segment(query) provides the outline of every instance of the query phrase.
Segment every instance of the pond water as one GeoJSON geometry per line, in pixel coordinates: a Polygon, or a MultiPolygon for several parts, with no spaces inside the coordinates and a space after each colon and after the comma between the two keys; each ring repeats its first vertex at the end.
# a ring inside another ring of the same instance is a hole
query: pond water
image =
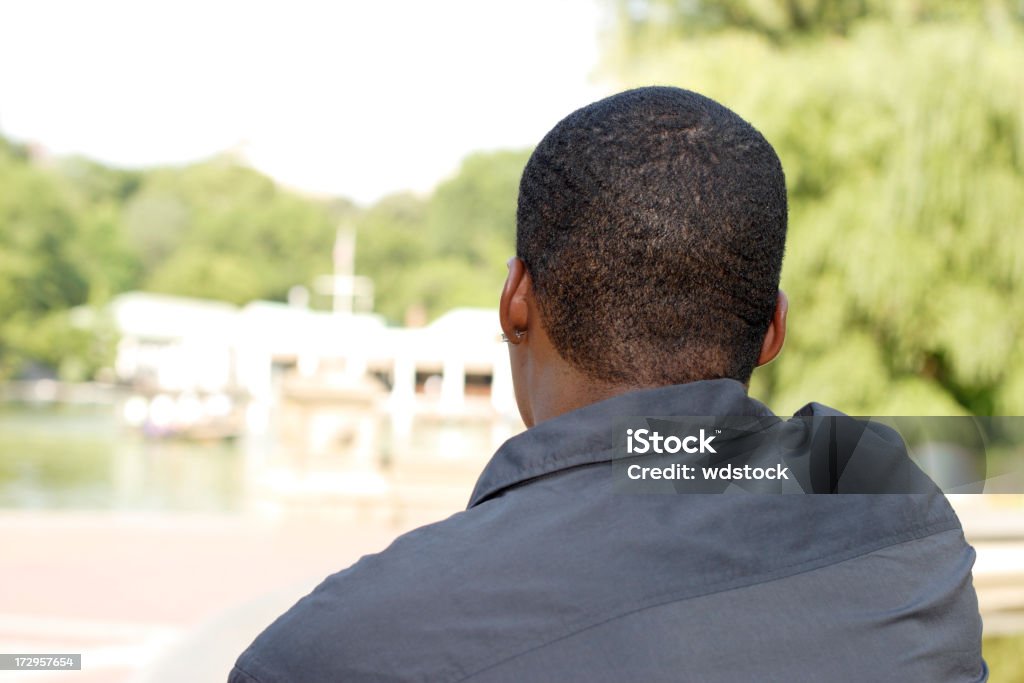
{"type": "Polygon", "coordinates": [[[0,508],[46,508],[219,511],[239,510],[244,500],[245,489],[243,444],[237,442],[195,443],[180,441],[148,441],[136,432],[121,426],[110,407],[44,406],[7,406],[0,407],[0,508]]]}
{"type": "MultiPolygon", "coordinates": [[[[198,442],[170,439],[146,439],[140,431],[121,424],[114,406],[33,405],[0,403],[0,509],[56,509],[224,512],[244,511],[261,497],[276,495],[266,484],[268,478],[323,474],[351,476],[355,461],[338,439],[325,438],[320,445],[316,434],[336,435],[348,418],[343,412],[326,410],[301,423],[302,430],[281,430],[279,416],[271,420],[271,428],[262,436],[243,436],[233,441],[198,442]]],[[[446,466],[459,465],[457,476],[472,482],[498,444],[513,433],[497,424],[433,421],[417,422],[399,444],[393,443],[386,419],[382,418],[374,452],[358,463],[363,472],[368,464],[382,474],[409,472],[442,476],[446,466]]]]}

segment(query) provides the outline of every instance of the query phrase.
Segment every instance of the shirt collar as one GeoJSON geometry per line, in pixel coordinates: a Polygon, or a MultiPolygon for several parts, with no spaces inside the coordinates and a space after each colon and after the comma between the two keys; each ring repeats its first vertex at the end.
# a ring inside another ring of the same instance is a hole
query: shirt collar
{"type": "Polygon", "coordinates": [[[732,379],[715,379],[635,391],[619,395],[581,408],[546,421],[506,441],[493,456],[479,478],[467,506],[472,507],[508,488],[535,478],[573,467],[612,460],[612,427],[617,417],[636,416],[772,416],[771,410],[748,396],[744,385],[732,379]]]}

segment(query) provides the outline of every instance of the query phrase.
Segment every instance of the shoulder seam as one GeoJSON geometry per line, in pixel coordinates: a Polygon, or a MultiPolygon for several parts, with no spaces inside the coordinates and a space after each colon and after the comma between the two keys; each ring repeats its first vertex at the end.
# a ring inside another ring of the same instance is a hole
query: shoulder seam
{"type": "Polygon", "coordinates": [[[237,661],[232,669],[236,670],[248,678],[251,683],[263,683],[263,681],[246,669],[241,665],[240,661],[237,661]]]}
{"type": "Polygon", "coordinates": [[[460,678],[455,679],[455,683],[462,683],[482,673],[535,651],[602,625],[656,607],[764,584],[842,563],[883,549],[916,541],[947,531],[962,531],[958,519],[944,520],[915,530],[893,535],[872,543],[816,560],[779,567],[755,581],[732,581],[698,594],[679,596],[666,595],[655,598],[638,607],[578,628],[482,667],[460,678]],[[797,571],[786,571],[800,567],[797,571]]]}

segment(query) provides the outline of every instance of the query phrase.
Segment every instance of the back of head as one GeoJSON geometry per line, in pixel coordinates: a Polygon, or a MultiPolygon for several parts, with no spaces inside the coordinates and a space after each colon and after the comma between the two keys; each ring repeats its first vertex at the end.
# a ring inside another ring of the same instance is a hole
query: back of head
{"type": "Polygon", "coordinates": [[[517,217],[517,253],[529,271],[545,330],[561,357],[597,381],[618,384],[653,386],[725,377],[748,382],[774,309],[785,242],[787,211],[784,172],[772,147],[752,126],[724,106],[693,92],[670,87],[648,87],[625,92],[585,106],[560,122],[539,144],[526,166],[521,181],[517,217]]]}

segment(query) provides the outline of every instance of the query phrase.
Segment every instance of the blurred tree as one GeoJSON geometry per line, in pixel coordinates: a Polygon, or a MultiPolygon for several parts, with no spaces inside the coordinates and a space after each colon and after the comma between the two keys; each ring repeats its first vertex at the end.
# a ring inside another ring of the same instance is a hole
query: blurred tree
{"type": "Polygon", "coordinates": [[[147,173],[138,192],[129,200],[122,217],[125,232],[142,264],[142,287],[154,291],[244,303],[254,299],[286,300],[288,289],[297,284],[309,285],[314,276],[330,271],[332,246],[337,225],[331,211],[340,211],[340,206],[305,198],[279,188],[272,180],[225,157],[185,167],[162,169],[147,173]]]}
{"type": "Polygon", "coordinates": [[[521,151],[475,153],[464,161],[456,175],[440,184],[429,200],[404,193],[387,197],[366,211],[358,220],[357,272],[371,277],[375,280],[377,308],[393,322],[401,322],[411,307],[422,308],[432,318],[455,306],[494,306],[505,274],[504,263],[514,254],[515,210],[519,179],[529,153],[521,151]]]}
{"type": "Polygon", "coordinates": [[[76,259],[84,269],[90,288],[89,302],[99,307],[115,294],[139,286],[142,269],[140,259],[124,233],[121,221],[123,206],[137,193],[143,177],[143,172],[110,168],[81,157],[73,157],[58,161],[56,181],[66,188],[74,217],[81,234],[76,244],[76,259]]]}
{"type": "Polygon", "coordinates": [[[408,307],[423,303],[423,296],[417,274],[432,257],[426,230],[427,201],[408,192],[383,198],[359,216],[355,222],[357,233],[356,260],[356,273],[371,277],[374,282],[376,310],[392,322],[403,323],[408,307]]]}
{"type": "Polygon", "coordinates": [[[860,21],[873,20],[899,26],[952,21],[987,22],[994,26],[1009,21],[1024,21],[1024,5],[1016,0],[605,0],[614,18],[613,27],[618,53],[631,56],[653,52],[680,39],[732,30],[756,34],[777,43],[791,42],[802,38],[826,35],[847,35],[860,21]]]}
{"type": "Polygon", "coordinates": [[[103,317],[77,308],[86,305],[99,308],[116,293],[136,288],[243,303],[258,298],[284,300],[291,285],[309,284],[316,275],[331,271],[331,253],[337,221],[356,210],[347,200],[318,201],[285,191],[261,174],[222,157],[186,167],[126,172],[80,158],[63,159],[44,167],[34,164],[26,148],[0,138],[0,305],[0,378],[31,372],[58,371],[62,377],[84,380],[109,361],[115,339],[103,317]]]}
{"type": "Polygon", "coordinates": [[[712,96],[746,117],[774,144],[786,168],[790,197],[790,241],[782,280],[792,302],[791,337],[781,360],[755,374],[754,391],[780,409],[792,410],[813,397],[856,413],[1021,413],[1024,409],[1024,351],[1017,341],[1024,332],[1024,259],[1024,82],[1018,72],[1024,60],[1024,36],[1018,23],[988,21],[992,13],[1010,14],[1011,3],[895,3],[934,11],[933,20],[913,22],[877,21],[871,15],[890,11],[865,1],[863,15],[846,26],[846,37],[823,36],[788,44],[760,30],[723,30],[662,43],[658,50],[614,50],[607,68],[625,84],[672,83],[712,96]]]}
{"type": "Polygon", "coordinates": [[[466,158],[455,176],[439,185],[431,198],[427,229],[436,241],[440,254],[466,258],[471,266],[480,269],[485,278],[489,277],[491,283],[500,286],[504,279],[505,268],[501,267],[514,253],[516,206],[520,176],[531,151],[502,151],[473,154],[466,158]]]}
{"type": "Polygon", "coordinates": [[[73,333],[67,310],[88,302],[90,297],[90,267],[82,252],[88,249],[89,231],[76,219],[74,198],[54,175],[31,166],[22,150],[4,141],[0,148],[0,243],[0,378],[18,375],[28,370],[33,362],[42,363],[56,369],[64,358],[78,357],[89,344],[79,334],[73,333]]]}

